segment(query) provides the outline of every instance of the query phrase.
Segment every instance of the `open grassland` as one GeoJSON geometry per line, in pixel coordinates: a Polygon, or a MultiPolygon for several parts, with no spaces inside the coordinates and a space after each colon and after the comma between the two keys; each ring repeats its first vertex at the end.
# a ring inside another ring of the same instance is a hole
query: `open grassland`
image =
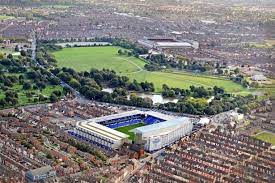
{"type": "Polygon", "coordinates": [[[0,20],[4,20],[14,18],[12,16],[0,15],[0,20]]]}
{"type": "Polygon", "coordinates": [[[92,68],[103,69],[103,68],[110,69],[114,70],[120,74],[137,72],[141,71],[145,64],[145,62],[139,59],[132,57],[120,56],[117,52],[122,48],[111,46],[102,46],[98,47],[85,47],[65,48],[61,51],[53,53],[58,61],[58,66],[63,67],[70,67],[75,69],[78,71],[88,71],[92,68]]]}
{"type": "Polygon", "coordinates": [[[190,87],[191,85],[198,86],[204,86],[205,88],[217,86],[222,87],[226,90],[226,91],[234,93],[245,92],[247,91],[240,85],[229,80],[221,78],[215,77],[211,77],[202,75],[186,73],[170,72],[154,72],[142,71],[142,72],[131,74],[127,74],[127,76],[131,79],[135,79],[138,81],[144,81],[146,80],[155,84],[156,91],[158,92],[162,90],[162,85],[164,84],[168,84],[168,86],[172,87],[176,87],[186,89],[190,87]]]}
{"type": "Polygon", "coordinates": [[[118,131],[126,134],[129,135],[129,139],[132,140],[136,139],[135,138],[135,136],[133,132],[130,132],[131,130],[139,127],[145,126],[145,124],[143,123],[140,123],[136,124],[128,126],[118,128],[114,129],[118,131]]]}
{"type": "Polygon", "coordinates": [[[259,135],[253,136],[256,138],[272,144],[273,145],[275,145],[275,134],[267,132],[262,132],[258,134],[259,135]]]}
{"type": "Polygon", "coordinates": [[[203,86],[206,88],[217,86],[222,87],[228,92],[244,95],[251,93],[249,91],[238,84],[226,79],[212,76],[196,74],[189,73],[183,72],[175,72],[167,71],[151,72],[144,70],[145,61],[133,57],[119,56],[117,53],[117,51],[122,48],[111,46],[103,46],[99,47],[86,47],[66,48],[60,51],[53,53],[58,61],[58,67],[70,67],[75,69],[78,71],[88,71],[92,68],[102,69],[105,68],[112,69],[121,75],[127,76],[132,80],[136,79],[139,82],[146,81],[153,82],[155,86],[157,92],[161,92],[163,84],[167,84],[170,87],[176,87],[180,88],[187,89],[192,85],[197,86],[203,86]]]}
{"type": "Polygon", "coordinates": [[[2,53],[6,55],[15,53],[13,49],[9,49],[5,48],[6,49],[0,48],[0,53],[2,53]]]}

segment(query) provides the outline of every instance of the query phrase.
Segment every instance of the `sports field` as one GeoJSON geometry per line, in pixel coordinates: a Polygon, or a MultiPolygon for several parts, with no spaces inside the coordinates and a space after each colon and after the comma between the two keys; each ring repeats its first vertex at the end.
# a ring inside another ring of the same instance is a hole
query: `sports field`
{"type": "Polygon", "coordinates": [[[172,72],[174,73],[168,72],[156,72],[142,71],[142,72],[130,74],[125,74],[131,79],[135,79],[140,82],[142,81],[146,81],[153,82],[155,86],[157,92],[161,91],[162,90],[162,86],[165,82],[170,87],[177,87],[186,89],[190,87],[191,85],[200,86],[204,86],[205,88],[212,87],[216,86],[223,87],[226,91],[234,93],[244,92],[246,90],[242,86],[229,80],[224,79],[222,78],[207,76],[195,74],[191,74],[182,72],[183,73],[172,72]]]}
{"type": "Polygon", "coordinates": [[[0,15],[0,20],[3,20],[13,18],[12,16],[0,15]]]}
{"type": "Polygon", "coordinates": [[[259,135],[253,136],[256,138],[264,141],[267,142],[272,143],[270,144],[275,145],[275,134],[267,132],[262,132],[258,134],[259,135]]]}
{"type": "Polygon", "coordinates": [[[75,69],[78,71],[88,71],[92,68],[103,69],[103,68],[115,70],[117,73],[124,74],[143,71],[142,70],[145,64],[145,62],[141,60],[134,57],[121,56],[117,53],[119,49],[123,49],[122,48],[111,46],[102,46],[98,47],[83,47],[65,48],[61,51],[53,53],[58,61],[58,66],[63,67],[70,67],[75,69]]]}
{"type": "Polygon", "coordinates": [[[242,94],[247,95],[248,91],[240,85],[229,80],[212,76],[202,75],[198,74],[194,74],[183,72],[151,72],[144,70],[145,61],[133,57],[121,56],[117,54],[117,51],[122,48],[111,46],[103,46],[99,47],[85,47],[65,48],[60,51],[54,52],[55,57],[58,61],[57,65],[60,67],[70,67],[75,69],[78,71],[88,71],[92,68],[102,69],[106,68],[115,70],[118,74],[128,76],[131,80],[135,79],[140,82],[145,81],[153,82],[155,86],[157,92],[161,92],[163,83],[171,87],[176,87],[180,88],[187,89],[192,85],[199,86],[203,86],[207,88],[217,86],[222,87],[228,92],[242,94]]]}
{"type": "Polygon", "coordinates": [[[143,123],[140,123],[136,124],[128,126],[118,128],[114,129],[116,130],[126,134],[130,136],[129,139],[134,140],[135,136],[133,132],[129,132],[132,131],[130,130],[140,127],[147,125],[143,123]]]}

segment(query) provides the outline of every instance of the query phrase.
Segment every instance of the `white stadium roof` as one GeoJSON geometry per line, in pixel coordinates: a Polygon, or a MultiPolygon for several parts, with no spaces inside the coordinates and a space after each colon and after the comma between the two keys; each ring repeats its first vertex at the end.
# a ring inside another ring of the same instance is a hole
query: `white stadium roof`
{"type": "Polygon", "coordinates": [[[99,135],[104,137],[115,141],[123,139],[130,137],[129,136],[125,134],[120,132],[104,126],[94,122],[80,122],[78,125],[78,127],[80,127],[86,130],[92,131],[94,133],[100,134],[99,135]]]}
{"type": "Polygon", "coordinates": [[[157,42],[157,44],[156,42],[157,46],[164,47],[191,47],[192,45],[190,43],[186,42],[157,42]]]}
{"type": "Polygon", "coordinates": [[[143,112],[138,110],[132,110],[134,111],[129,111],[121,113],[115,114],[110,115],[96,118],[90,119],[86,122],[94,122],[98,123],[99,122],[111,120],[115,119],[120,118],[131,116],[139,114],[143,114],[143,112]]]}
{"type": "Polygon", "coordinates": [[[146,111],[145,113],[148,115],[153,116],[157,118],[162,119],[167,121],[168,120],[174,119],[175,117],[174,116],[170,116],[159,112],[151,111],[146,111]]]}
{"type": "Polygon", "coordinates": [[[129,111],[121,113],[109,115],[108,116],[104,116],[87,120],[86,122],[89,123],[94,122],[99,123],[105,121],[116,119],[120,118],[127,117],[140,114],[145,114],[153,116],[157,118],[159,118],[165,120],[170,120],[174,118],[175,117],[171,116],[161,113],[153,111],[146,111],[146,112],[138,110],[132,110],[134,111],[129,111]]]}
{"type": "Polygon", "coordinates": [[[159,131],[163,129],[167,129],[178,125],[182,125],[182,123],[191,123],[190,118],[184,117],[179,117],[181,118],[177,118],[163,122],[150,125],[141,127],[134,129],[133,128],[133,132],[138,133],[143,133],[141,134],[148,133],[155,131],[159,131]]]}

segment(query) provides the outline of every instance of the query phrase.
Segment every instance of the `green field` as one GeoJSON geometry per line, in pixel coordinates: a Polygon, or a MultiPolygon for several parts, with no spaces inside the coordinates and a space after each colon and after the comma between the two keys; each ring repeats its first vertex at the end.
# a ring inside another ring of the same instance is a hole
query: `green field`
{"type": "Polygon", "coordinates": [[[145,124],[143,123],[140,123],[136,124],[128,126],[118,128],[114,129],[120,132],[124,133],[130,136],[129,139],[134,140],[135,138],[135,136],[133,132],[130,132],[131,130],[139,127],[145,126],[145,124]]]}
{"type": "Polygon", "coordinates": [[[170,72],[172,71],[151,72],[144,70],[145,61],[133,57],[119,56],[117,53],[119,47],[110,46],[100,47],[86,47],[66,48],[60,51],[54,52],[55,57],[58,61],[57,65],[60,67],[70,67],[75,69],[78,71],[88,71],[92,68],[102,69],[105,68],[112,69],[121,75],[127,75],[131,80],[135,79],[140,82],[145,81],[153,82],[155,86],[157,92],[161,92],[163,83],[171,87],[176,87],[180,88],[187,89],[192,85],[199,86],[203,86],[207,88],[217,86],[222,87],[228,92],[241,94],[246,95],[249,91],[238,84],[226,79],[217,77],[197,74],[193,74],[184,72],[170,72]]]}
{"type": "Polygon", "coordinates": [[[212,77],[195,74],[184,73],[184,72],[180,73],[172,72],[174,73],[168,72],[156,72],[142,71],[142,72],[131,74],[125,74],[131,79],[135,79],[140,82],[146,80],[154,83],[157,92],[161,91],[162,90],[162,86],[165,82],[170,87],[175,87],[187,89],[188,88],[192,85],[199,86],[203,86],[207,88],[216,86],[223,87],[226,91],[234,93],[245,92],[247,90],[240,85],[229,80],[224,79],[222,78],[212,77]]]}
{"type": "Polygon", "coordinates": [[[254,136],[256,138],[264,141],[267,142],[272,143],[270,144],[275,145],[275,134],[267,132],[264,132],[260,133],[258,135],[254,136]]]}
{"type": "Polygon", "coordinates": [[[4,20],[8,19],[13,18],[12,16],[0,15],[0,20],[4,20]]]}
{"type": "Polygon", "coordinates": [[[139,59],[133,57],[119,56],[117,53],[120,48],[112,46],[104,46],[100,47],[87,47],[65,48],[61,51],[53,53],[58,61],[58,66],[63,67],[70,67],[75,69],[78,71],[88,71],[92,68],[102,69],[104,68],[108,69],[112,69],[121,74],[137,72],[141,71],[145,64],[145,62],[139,59]]]}

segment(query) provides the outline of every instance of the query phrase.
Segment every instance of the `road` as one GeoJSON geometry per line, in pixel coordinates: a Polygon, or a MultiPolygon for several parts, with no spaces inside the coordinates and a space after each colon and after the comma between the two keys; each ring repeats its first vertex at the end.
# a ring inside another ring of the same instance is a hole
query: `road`
{"type": "Polygon", "coordinates": [[[147,157],[143,159],[142,159],[139,161],[140,163],[136,169],[135,169],[129,174],[124,178],[123,182],[127,183],[128,181],[131,177],[132,176],[139,171],[144,167],[146,163],[152,161],[159,156],[161,156],[159,155],[165,151],[165,149],[161,149],[157,151],[156,152],[151,154],[147,157]]]}
{"type": "MultiPolygon", "coordinates": [[[[38,66],[44,69],[47,69],[45,68],[40,64],[39,64],[36,59],[37,43],[36,34],[34,31],[31,36],[32,38],[32,59],[36,64],[38,66]]],[[[66,87],[70,89],[75,95],[76,96],[79,98],[83,98],[85,97],[81,96],[81,94],[68,84],[63,81],[61,81],[60,85],[64,87],[66,87]]],[[[55,78],[58,78],[60,80],[57,76],[52,73],[51,72],[51,76],[55,78]]]]}

